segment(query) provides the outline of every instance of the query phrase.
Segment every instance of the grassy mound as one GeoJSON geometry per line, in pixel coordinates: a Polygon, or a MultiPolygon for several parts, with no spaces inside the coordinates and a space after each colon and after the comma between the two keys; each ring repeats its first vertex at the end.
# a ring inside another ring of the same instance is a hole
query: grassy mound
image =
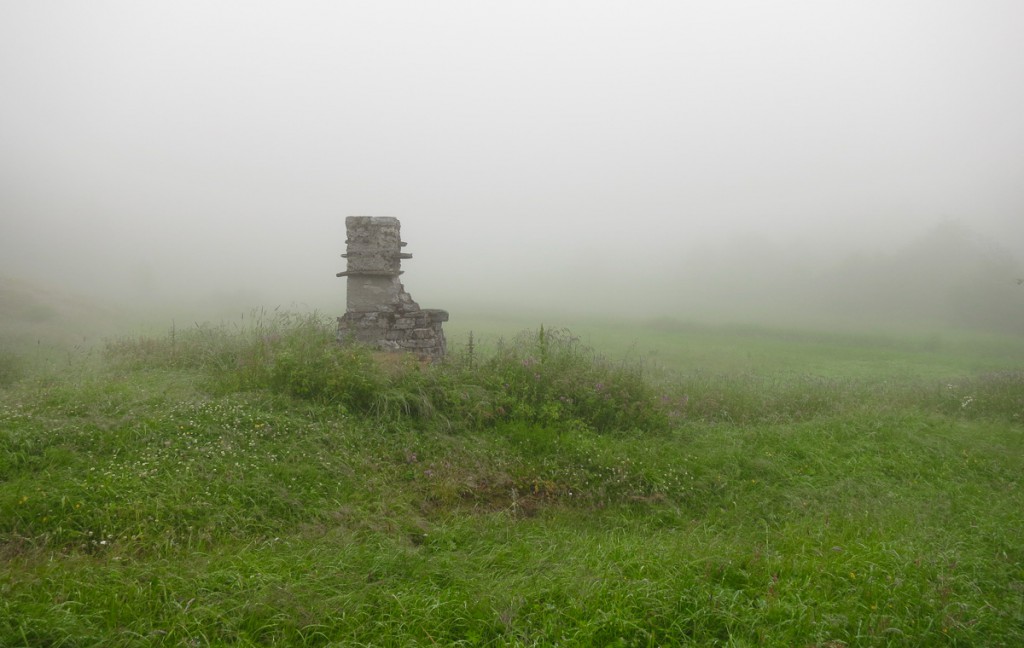
{"type": "Polygon", "coordinates": [[[641,367],[609,362],[582,344],[566,330],[522,334],[487,357],[475,357],[472,349],[433,366],[412,357],[376,354],[363,347],[337,344],[331,321],[323,317],[283,315],[242,332],[220,327],[198,327],[160,339],[148,338],[122,339],[107,346],[110,358],[125,369],[168,368],[204,370],[215,392],[265,390],[401,426],[438,427],[463,430],[488,427],[512,421],[541,424],[566,424],[601,431],[640,429],[651,431],[667,429],[669,410],[657,401],[655,389],[644,379],[641,367]]]}

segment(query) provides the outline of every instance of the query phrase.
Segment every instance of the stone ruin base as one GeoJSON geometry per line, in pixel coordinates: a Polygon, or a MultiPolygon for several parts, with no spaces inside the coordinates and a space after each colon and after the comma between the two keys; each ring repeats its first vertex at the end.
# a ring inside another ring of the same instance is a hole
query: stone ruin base
{"type": "Polygon", "coordinates": [[[372,346],[378,350],[396,352],[408,352],[433,359],[443,358],[446,353],[446,339],[441,325],[449,319],[447,311],[435,309],[418,310],[387,312],[348,312],[343,316],[338,318],[338,338],[340,342],[354,341],[372,346]]]}
{"type": "Polygon", "coordinates": [[[421,309],[406,291],[399,280],[401,260],[413,257],[401,250],[406,244],[400,240],[400,222],[392,217],[351,216],[346,218],[347,248],[348,269],[336,275],[347,277],[347,309],[345,315],[338,319],[338,338],[340,342],[352,341],[369,345],[381,351],[403,351],[434,360],[444,358],[447,343],[441,326],[449,317],[445,310],[421,309]]]}

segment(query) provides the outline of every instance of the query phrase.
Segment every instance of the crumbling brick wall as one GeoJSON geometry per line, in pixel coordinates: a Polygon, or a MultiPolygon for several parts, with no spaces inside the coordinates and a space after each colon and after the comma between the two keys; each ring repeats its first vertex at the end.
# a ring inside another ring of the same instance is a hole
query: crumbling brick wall
{"type": "Polygon", "coordinates": [[[387,351],[406,351],[435,359],[445,356],[446,346],[442,325],[448,318],[448,312],[436,309],[421,309],[406,291],[399,280],[401,260],[412,258],[411,254],[401,251],[407,244],[400,239],[400,222],[394,217],[351,216],[346,218],[347,250],[342,256],[347,259],[347,270],[336,275],[347,278],[347,306],[345,315],[339,318],[338,337],[340,341],[354,340],[387,351]]]}

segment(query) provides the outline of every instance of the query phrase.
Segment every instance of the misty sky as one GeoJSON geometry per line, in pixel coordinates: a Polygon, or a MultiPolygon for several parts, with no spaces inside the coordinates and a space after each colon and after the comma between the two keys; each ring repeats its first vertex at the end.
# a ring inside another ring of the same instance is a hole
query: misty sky
{"type": "Polygon", "coordinates": [[[397,215],[414,259],[406,263],[406,284],[424,306],[493,290],[608,280],[670,272],[677,257],[766,241],[827,256],[857,248],[890,250],[944,219],[955,220],[1018,251],[1024,243],[1024,2],[935,0],[623,2],[301,2],[5,1],[0,9],[0,273],[134,299],[241,291],[283,301],[336,295],[341,309],[345,215],[397,215]]]}

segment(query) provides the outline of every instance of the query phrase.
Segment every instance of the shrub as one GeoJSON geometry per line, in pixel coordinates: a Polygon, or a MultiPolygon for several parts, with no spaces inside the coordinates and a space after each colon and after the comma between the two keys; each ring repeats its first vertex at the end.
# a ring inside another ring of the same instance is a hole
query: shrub
{"type": "Polygon", "coordinates": [[[330,339],[290,335],[270,344],[265,357],[267,365],[260,373],[246,371],[253,380],[248,381],[251,386],[264,386],[281,393],[322,403],[341,404],[350,410],[368,413],[373,410],[379,393],[387,389],[387,382],[367,349],[354,346],[342,346],[330,339]],[[265,381],[259,379],[261,373],[265,374],[265,381]]]}

